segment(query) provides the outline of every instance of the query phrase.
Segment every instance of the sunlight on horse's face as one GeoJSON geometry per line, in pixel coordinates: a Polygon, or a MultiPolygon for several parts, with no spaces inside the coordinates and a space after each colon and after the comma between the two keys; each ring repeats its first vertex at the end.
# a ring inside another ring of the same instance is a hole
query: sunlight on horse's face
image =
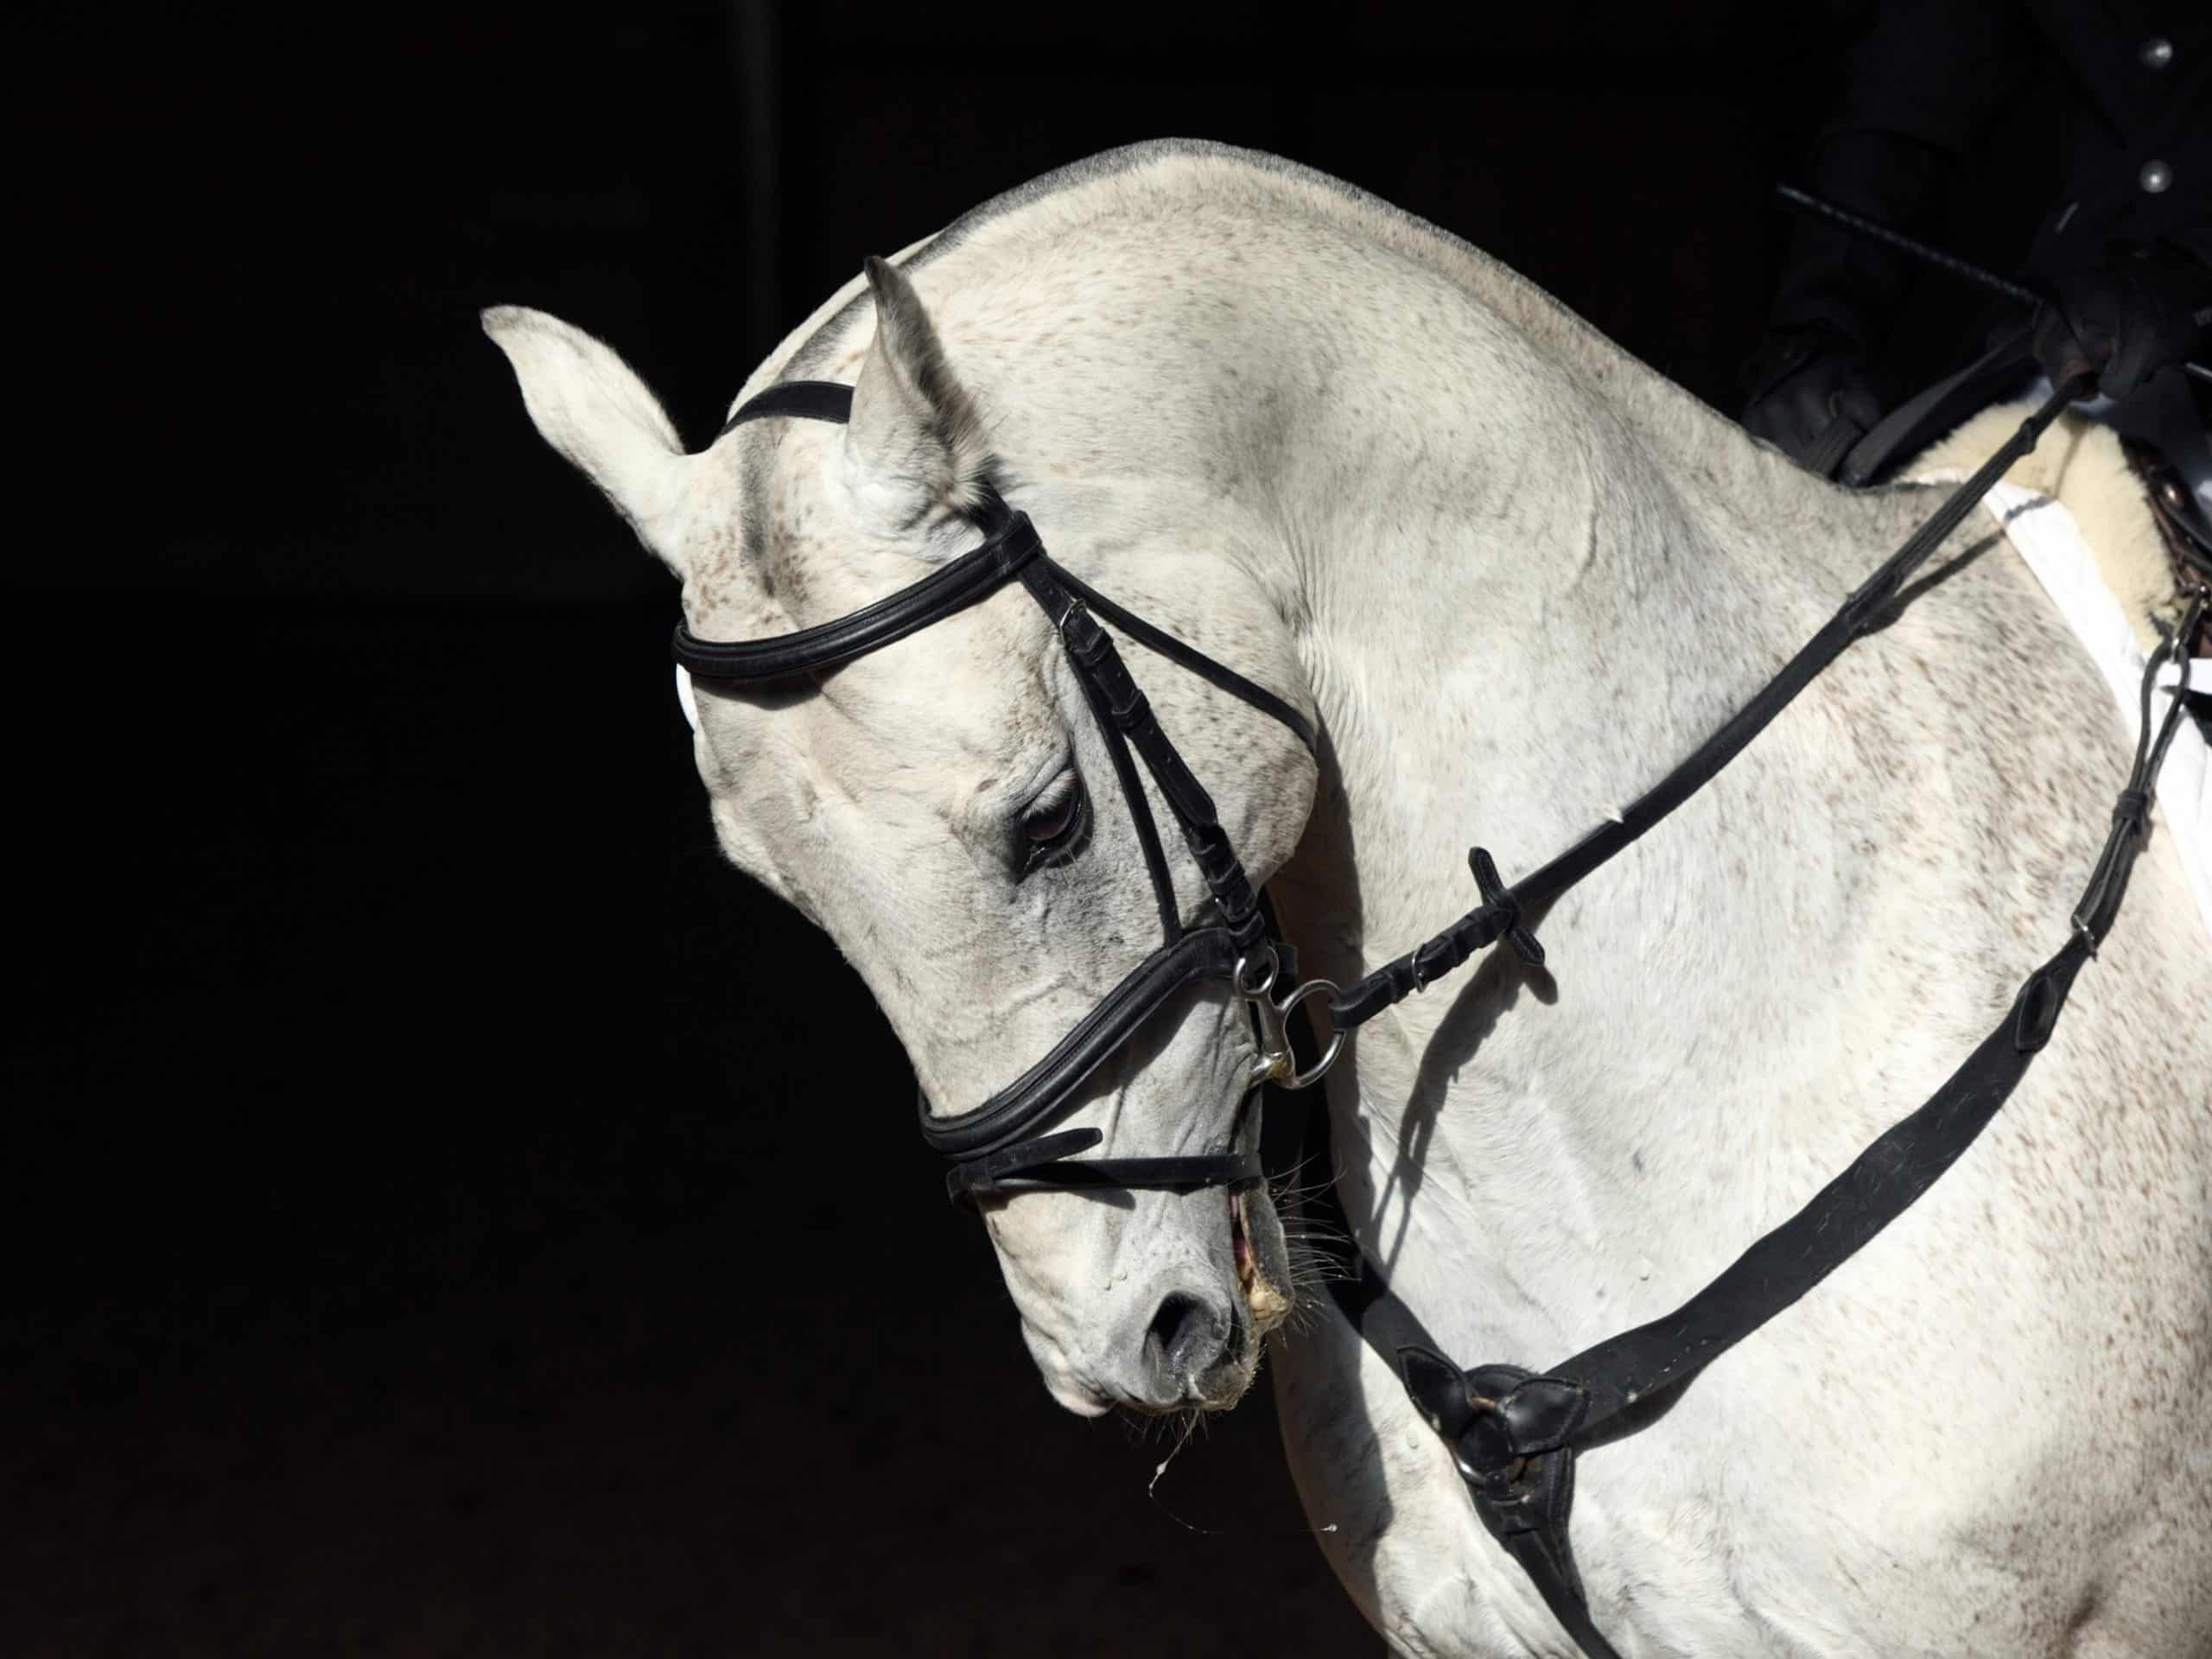
{"type": "MultiPolygon", "coordinates": [[[[701,683],[696,756],[728,856],[827,930],[874,993],[938,1113],[970,1109],[1036,1062],[1161,941],[1159,911],[1115,769],[1049,618],[1015,585],[895,644],[797,685],[735,694],[701,683]]],[[[903,276],[871,266],[877,328],[824,366],[828,378],[856,380],[850,424],[773,420],[737,429],[700,455],[686,455],[652,395],[604,345],[539,313],[487,313],[542,434],[587,473],[683,582],[687,620],[703,639],[757,639],[816,625],[881,599],[976,543],[960,513],[993,466],[973,405],[950,377],[929,319],[903,276]]],[[[984,1216],[1033,1353],[1056,1398],[1087,1414],[1121,1402],[1154,1411],[1233,1404],[1253,1378],[1262,1336],[1289,1311],[1285,1243],[1267,1196],[1198,1192],[1029,1192],[987,1201],[984,1216]]],[[[1287,693],[1298,690],[1296,655],[1258,589],[1195,555],[1222,532],[1218,506],[1146,492],[1141,478],[1084,499],[1065,495],[1039,524],[1052,549],[1135,609],[1287,693]],[[1210,570],[1208,592],[1190,591],[1195,569],[1210,570]]],[[[1076,1109],[1050,1127],[1100,1128],[1096,1157],[1192,1155],[1225,1149],[1253,1048],[1241,1011],[1210,981],[1165,1007],[1094,1074],[1076,1109]]],[[[1289,857],[1313,795],[1313,760],[1278,723],[1140,650],[1131,664],[1169,734],[1213,796],[1222,822],[1256,882],[1289,857]]],[[[1185,925],[1204,914],[1205,887],[1155,798],[1185,925]]]]}

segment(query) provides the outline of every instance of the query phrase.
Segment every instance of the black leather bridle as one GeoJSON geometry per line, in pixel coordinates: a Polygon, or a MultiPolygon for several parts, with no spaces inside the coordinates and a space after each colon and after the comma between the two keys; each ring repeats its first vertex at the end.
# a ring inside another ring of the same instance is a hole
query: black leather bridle
{"type": "MultiPolygon", "coordinates": [[[[1507,887],[1484,849],[1468,855],[1482,903],[1433,938],[1342,990],[1325,980],[1297,983],[1294,953],[1274,932],[1203,790],[1166,738],[1093,612],[1154,650],[1281,721],[1312,750],[1313,730],[1288,703],[1105,600],[1049,559],[1027,518],[990,495],[977,517],[983,543],[918,582],[842,620],[772,640],[702,642],[678,625],[675,659],[699,679],[758,683],[829,668],[894,641],[1019,579],[1053,620],[1113,759],[1160,905],[1166,939],[1039,1062],[982,1105],[944,1119],[922,1107],[925,1138],[954,1161],[947,1187],[956,1201],[1040,1188],[1237,1186],[1262,1179],[1250,1091],[1224,1152],[1195,1157],[1073,1160],[1103,1139],[1098,1129],[1030,1134],[1074,1107],[1091,1072],[1180,989],[1204,978],[1224,979],[1251,1011],[1259,1040],[1249,1081],[1306,1086],[1325,1071],[1354,1028],[1502,940],[1533,965],[1544,956],[1523,915],[1546,906],[1655,827],[1726,765],[1835,658],[1904,603],[1903,584],[2069,404],[2094,385],[2094,372],[2071,378],[1874,573],[1769,683],[1642,798],[1530,874],[1507,887]],[[1217,919],[1185,929],[1131,749],[1159,787],[1207,882],[1217,919]],[[1293,1020],[1325,991],[1334,1032],[1326,1051],[1301,1071],[1296,1056],[1311,1046],[1293,1020]]],[[[1398,1374],[1417,1408],[1449,1449],[1477,1512],[1589,1659],[1618,1659],[1592,1621],[1567,1535],[1577,1451],[1599,1436],[1640,1426],[1623,1414],[1682,1383],[1818,1284],[1925,1192],[1990,1122],[2051,1035],[2075,979],[2111,928],[2147,830],[2153,783],[2184,708],[2179,690],[2154,726],[2152,691],[2160,666],[2194,637],[2209,602],[2200,592],[2180,627],[2148,659],[2136,757],[2065,944],[2027,977],[2003,1020],[1928,1102],[1878,1137],[1848,1168],[1683,1306],[1538,1373],[1511,1363],[1458,1368],[1368,1261],[1330,1289],[1342,1313],[1398,1374]]],[[[726,427],[772,414],[845,421],[852,390],[825,382],[775,385],[742,406],[726,427]]],[[[1313,1198],[1351,1236],[1331,1185],[1313,1198]]]]}
{"type": "MultiPolygon", "coordinates": [[[[783,681],[835,667],[899,640],[1018,581],[1052,621],[1104,741],[1146,861],[1165,938],[1039,1061],[977,1107],[941,1116],[920,1100],[921,1133],[931,1147],[953,1160],[946,1182],[950,1197],[968,1208],[986,1195],[1054,1188],[1189,1189],[1254,1185],[1265,1178],[1258,1154],[1257,1089],[1268,1082],[1303,1088],[1319,1078],[1342,1043],[1303,1072],[1294,1065],[1284,1020],[1300,1004],[1338,991],[1332,982],[1297,982],[1295,952],[1274,932],[1207,794],[1165,734],[1097,615],[1150,648],[1284,724],[1310,752],[1315,745],[1312,725],[1287,702],[1120,607],[1054,563],[1029,520],[988,492],[974,515],[983,542],[918,582],[844,618],[760,642],[703,641],[678,624],[673,656],[695,679],[734,686],[783,681]],[[1206,979],[1224,980],[1250,1013],[1258,1048],[1227,1148],[1202,1155],[1076,1160],[1103,1139],[1098,1128],[1033,1133],[1077,1107],[1094,1071],[1185,988],[1206,979]],[[1213,920],[1185,928],[1161,840],[1136,769],[1140,758],[1180,830],[1211,896],[1213,920]]],[[[772,386],[741,406],[721,429],[776,416],[848,422],[853,389],[832,382],[792,382],[772,386]]]]}

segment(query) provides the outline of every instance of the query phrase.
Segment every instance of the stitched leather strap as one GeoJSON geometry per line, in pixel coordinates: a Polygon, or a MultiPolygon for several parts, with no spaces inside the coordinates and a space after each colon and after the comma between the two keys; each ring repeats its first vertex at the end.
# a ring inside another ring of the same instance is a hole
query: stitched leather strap
{"type": "Polygon", "coordinates": [[[1162,730],[1147,697],[1135,683],[1111,639],[1075,598],[1059,568],[1047,558],[1023,571],[1021,579],[1047,613],[1056,617],[1063,641],[1079,673],[1096,689],[1094,709],[1103,709],[1109,730],[1120,732],[1142,759],[1167,804],[1240,951],[1252,949],[1263,931],[1255,894],[1217,818],[1213,802],[1162,730]]]}
{"type": "Polygon", "coordinates": [[[1164,942],[1171,945],[1182,933],[1180,913],[1159,830],[1125,734],[1115,723],[1103,693],[1090,677],[1078,672],[1076,677],[1108,749],[1126,810],[1136,833],[1160,918],[1164,942]]]}
{"type": "Polygon", "coordinates": [[[1027,1191],[1160,1189],[1179,1191],[1257,1184],[1266,1178],[1256,1147],[1205,1155],[1071,1160],[1071,1155],[1100,1143],[1103,1135],[1097,1128],[1083,1128],[1029,1140],[952,1166],[946,1177],[947,1194],[957,1206],[973,1209],[979,1198],[1027,1191]]]}
{"type": "Polygon", "coordinates": [[[981,544],[920,580],[867,607],[832,621],[772,639],[751,641],[701,641],[681,622],[675,630],[674,658],[699,678],[740,682],[765,682],[835,666],[895,642],[989,595],[1043,551],[1041,543],[1026,514],[1013,513],[981,544]]]}
{"type": "Polygon", "coordinates": [[[1302,715],[1286,701],[1129,612],[1063,569],[1055,567],[1060,581],[1091,609],[1152,650],[1274,718],[1291,730],[1311,753],[1317,751],[1316,734],[1302,715]]]}
{"type": "Polygon", "coordinates": [[[1013,1083],[976,1108],[950,1116],[933,1116],[925,1098],[921,1101],[921,1131],[929,1146],[941,1154],[965,1157],[1004,1147],[1049,1115],[1065,1107],[1084,1080],[1180,988],[1203,977],[1229,977],[1239,952],[1225,928],[1207,927],[1194,930],[1156,950],[1121,982],[1044,1057],[1013,1083]]]}

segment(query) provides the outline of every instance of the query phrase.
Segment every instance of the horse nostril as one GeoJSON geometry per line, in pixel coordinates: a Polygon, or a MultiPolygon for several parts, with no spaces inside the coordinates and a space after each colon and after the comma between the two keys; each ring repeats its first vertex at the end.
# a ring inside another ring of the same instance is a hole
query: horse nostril
{"type": "Polygon", "coordinates": [[[1225,1323],[1201,1298],[1177,1291],[1165,1297],[1146,1334],[1146,1349],[1159,1368],[1173,1379],[1183,1382],[1206,1370],[1217,1359],[1226,1334],[1225,1323]]]}

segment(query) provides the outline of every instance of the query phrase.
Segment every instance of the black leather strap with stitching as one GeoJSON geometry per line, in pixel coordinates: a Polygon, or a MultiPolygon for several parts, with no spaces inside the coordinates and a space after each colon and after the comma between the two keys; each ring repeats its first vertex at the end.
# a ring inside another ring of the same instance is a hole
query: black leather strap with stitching
{"type": "Polygon", "coordinates": [[[1063,641],[1080,675],[1095,688],[1094,710],[1103,708],[1108,727],[1123,735],[1141,758],[1179,824],[1227,926],[1243,950],[1253,948],[1263,931],[1255,894],[1219,822],[1211,798],[1162,731],[1146,696],[1135,683],[1109,637],[1072,594],[1058,567],[1047,558],[1022,571],[1022,580],[1048,613],[1056,615],[1063,641]]]}
{"type": "Polygon", "coordinates": [[[956,1205],[972,1209],[977,1198],[1027,1191],[1102,1189],[1146,1189],[1185,1191],[1209,1186],[1232,1186],[1259,1183],[1266,1178],[1256,1147],[1213,1154],[1151,1158],[1124,1158],[1071,1161],[1071,1155],[1101,1143],[1103,1133],[1096,1128],[1080,1128],[1018,1142],[1001,1150],[955,1164],[947,1173],[947,1192],[956,1205]]]}
{"type": "Polygon", "coordinates": [[[1237,957],[1236,945],[1225,929],[1216,926],[1196,929],[1154,951],[1121,982],[1046,1054],[1013,1083],[977,1107],[950,1116],[931,1115],[926,1098],[921,1100],[921,1134],[933,1150],[949,1156],[968,1157],[1003,1148],[1065,1105],[1091,1072],[1179,990],[1201,978],[1230,976],[1237,957]]]}
{"type": "Polygon", "coordinates": [[[679,622],[675,636],[674,659],[701,678],[742,683],[773,681],[838,665],[897,641],[991,594],[1042,552],[1042,543],[1025,514],[1014,513],[997,527],[984,543],[906,588],[842,618],[777,638],[754,641],[703,641],[679,622]]]}
{"type": "Polygon", "coordinates": [[[1274,719],[1292,731],[1311,753],[1317,749],[1316,735],[1309,721],[1288,702],[1132,613],[1057,565],[1055,570],[1061,582],[1091,609],[1141,643],[1274,719]]]}
{"type": "Polygon", "coordinates": [[[1076,677],[1096,726],[1103,737],[1125,806],[1136,833],[1161,924],[1163,940],[1171,944],[1182,935],[1180,913],[1159,830],[1127,738],[1115,721],[1104,695],[1091,677],[1078,672],[1076,677]]]}

